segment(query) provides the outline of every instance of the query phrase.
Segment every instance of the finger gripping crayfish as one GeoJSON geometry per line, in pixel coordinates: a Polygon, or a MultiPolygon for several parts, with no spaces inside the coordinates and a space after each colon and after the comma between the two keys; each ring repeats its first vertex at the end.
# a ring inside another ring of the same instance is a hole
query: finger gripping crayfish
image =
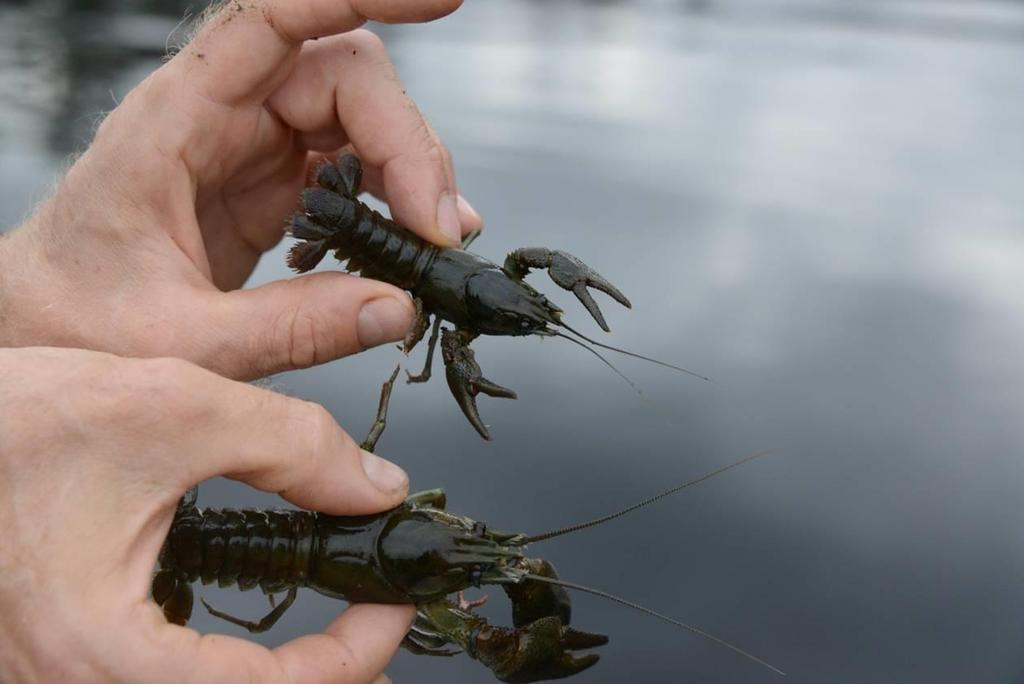
{"type": "Polygon", "coordinates": [[[606,333],[610,328],[588,288],[599,289],[627,308],[632,306],[624,294],[585,263],[566,252],[537,247],[514,249],[500,266],[465,249],[443,248],[431,244],[357,200],[363,171],[359,159],[350,154],[319,166],[316,178],[317,187],[306,188],[302,196],[303,211],[293,215],[287,229],[298,241],[289,251],[288,264],[299,273],[313,269],[332,249],[339,261],[347,261],[347,270],[403,288],[413,294],[418,315],[402,346],[407,355],[424,338],[434,315],[424,371],[417,375],[409,374],[408,382],[424,382],[430,378],[432,358],[440,336],[448,386],[465,416],[484,440],[491,437],[479,414],[475,399],[479,393],[502,398],[516,398],[515,392],[485,378],[469,344],[480,335],[563,337],[583,346],[582,342],[557,329],[562,328],[595,345],[632,355],[688,373],[685,369],[603,345],[575,331],[562,320],[562,311],[524,280],[531,269],[545,268],[554,282],[574,294],[606,333]],[[442,319],[454,324],[454,330],[441,329],[442,319]]]}
{"type": "Polygon", "coordinates": [[[463,652],[490,668],[502,682],[531,682],[568,677],[595,665],[600,655],[582,652],[607,644],[607,636],[573,629],[568,588],[588,592],[622,603],[712,640],[778,673],[778,669],[733,645],[703,631],[605,593],[560,579],[550,561],[526,557],[525,545],[600,524],[753,459],[739,461],[610,516],[539,535],[500,532],[474,520],[445,511],[446,498],[442,489],[417,493],[396,509],[371,516],[343,517],[304,511],[198,509],[194,489],[180,501],[152,585],[153,596],[170,622],[184,625],[191,616],[193,597],[191,583],[198,581],[247,589],[258,587],[271,597],[272,609],[261,621],[245,621],[203,604],[211,614],[258,633],[269,629],[294,602],[300,586],[348,602],[414,603],[418,615],[402,646],[416,654],[450,656],[463,652]],[[471,610],[480,603],[463,601],[461,591],[484,585],[501,585],[512,604],[513,628],[497,626],[471,610]],[[285,600],[275,604],[273,594],[287,590],[285,600]]]}

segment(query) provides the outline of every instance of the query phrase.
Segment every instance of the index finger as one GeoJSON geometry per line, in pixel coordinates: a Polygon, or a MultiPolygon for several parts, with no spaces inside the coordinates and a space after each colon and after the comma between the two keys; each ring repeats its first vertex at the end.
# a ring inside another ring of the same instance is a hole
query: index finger
{"type": "Polygon", "coordinates": [[[463,0],[222,0],[205,13],[202,24],[191,44],[171,61],[169,67],[187,73],[187,80],[206,98],[218,103],[232,105],[260,103],[281,83],[293,66],[292,59],[304,41],[351,31],[369,20],[388,23],[425,22],[445,16],[459,7],[463,0]]]}
{"type": "Polygon", "coordinates": [[[243,481],[264,491],[274,492],[301,507],[336,515],[355,515],[379,512],[400,505],[408,491],[408,476],[397,466],[359,447],[323,407],[219,376],[186,362],[174,360],[139,361],[152,365],[151,381],[165,397],[156,408],[158,417],[169,411],[179,419],[156,423],[172,433],[160,437],[168,445],[177,477],[176,487],[184,488],[219,475],[243,481]]]}

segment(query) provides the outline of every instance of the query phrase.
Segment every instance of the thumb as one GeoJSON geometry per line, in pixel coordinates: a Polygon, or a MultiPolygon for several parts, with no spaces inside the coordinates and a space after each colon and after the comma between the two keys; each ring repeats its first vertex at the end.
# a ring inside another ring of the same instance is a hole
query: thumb
{"type": "Polygon", "coordinates": [[[208,331],[209,341],[201,364],[222,375],[241,380],[255,379],[278,372],[317,365],[388,342],[400,340],[412,325],[414,310],[409,296],[401,290],[381,282],[340,273],[319,273],[271,283],[257,288],[212,294],[203,316],[215,330],[208,331]]]}

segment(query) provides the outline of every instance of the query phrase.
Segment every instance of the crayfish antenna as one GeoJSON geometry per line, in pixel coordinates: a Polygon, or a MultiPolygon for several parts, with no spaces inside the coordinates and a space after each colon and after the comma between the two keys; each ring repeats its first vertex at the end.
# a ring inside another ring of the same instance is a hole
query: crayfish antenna
{"type": "Polygon", "coordinates": [[[640,395],[644,395],[641,389],[628,377],[603,356],[595,350],[587,346],[582,342],[562,333],[555,331],[550,331],[548,334],[566,339],[583,348],[594,355],[610,368],[640,395]]]}
{"type": "Polygon", "coordinates": [[[598,347],[636,358],[698,378],[707,382],[714,382],[708,377],[697,373],[682,367],[671,364],[657,359],[605,344],[590,338],[561,321],[558,324],[584,340],[598,347]]]}
{"type": "Polygon", "coordinates": [[[599,525],[623,516],[690,487],[703,482],[775,451],[776,450],[765,450],[716,469],[697,478],[678,485],[614,513],[606,515],[590,521],[576,524],[541,534],[525,537],[519,545],[524,545],[553,538],[599,525]]]}

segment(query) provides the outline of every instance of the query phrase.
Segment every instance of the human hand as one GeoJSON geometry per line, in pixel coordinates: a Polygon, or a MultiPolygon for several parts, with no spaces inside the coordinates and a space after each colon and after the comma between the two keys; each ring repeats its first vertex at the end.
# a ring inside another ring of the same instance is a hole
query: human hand
{"type": "Polygon", "coordinates": [[[100,127],[93,142],[48,201],[17,230],[0,240],[0,346],[46,345],[90,348],[130,356],[177,356],[239,380],[323,362],[404,336],[412,321],[410,298],[391,286],[338,273],[315,274],[239,291],[261,255],[277,243],[314,163],[345,145],[353,146],[365,163],[364,186],[390,204],[394,218],[425,238],[441,244],[456,244],[461,234],[481,227],[481,220],[458,194],[450,155],[405,92],[379,39],[357,27],[368,19],[390,22],[427,21],[453,12],[462,0],[229,0],[205,22],[194,40],[129,94],[100,127]]]}
{"type": "Polygon", "coordinates": [[[169,625],[149,594],[154,565],[181,494],[195,483],[220,474],[281,495],[296,505],[335,514],[366,514],[397,506],[407,493],[407,477],[398,467],[360,449],[320,406],[219,377],[184,361],[125,359],[102,353],[60,349],[0,349],[0,554],[0,682],[66,682],[322,682],[364,684],[379,676],[413,621],[412,606],[353,605],[320,634],[302,637],[271,650],[248,641],[169,625]]]}

